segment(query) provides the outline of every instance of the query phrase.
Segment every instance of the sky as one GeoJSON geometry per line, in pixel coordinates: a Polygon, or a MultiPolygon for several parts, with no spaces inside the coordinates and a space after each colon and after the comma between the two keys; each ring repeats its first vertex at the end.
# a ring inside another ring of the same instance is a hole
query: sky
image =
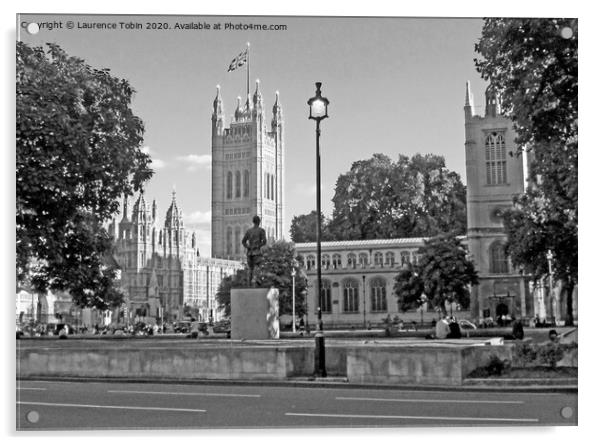
{"type": "Polygon", "coordinates": [[[217,85],[221,86],[226,116],[234,114],[236,97],[246,95],[246,68],[227,73],[230,62],[250,42],[251,94],[254,89],[255,79],[259,78],[265,105],[270,114],[276,91],[280,93],[285,123],[285,226],[287,234],[293,216],[308,213],[315,209],[315,123],[308,119],[307,99],[315,94],[315,81],[322,81],[322,94],[330,100],[329,118],[322,123],[322,204],[324,213],[330,216],[336,180],[357,160],[370,158],[374,153],[383,153],[395,159],[401,154],[432,153],[444,156],[448,166],[465,180],[463,111],[466,80],[471,81],[477,113],[482,113],[486,85],[474,68],[474,46],[480,35],[482,19],[409,18],[257,17],[227,16],[169,16],[27,15],[17,18],[21,27],[17,37],[29,44],[38,46],[48,42],[58,43],[68,54],[82,58],[93,67],[110,69],[113,75],[127,79],[136,91],[131,107],[145,123],[144,149],[152,156],[155,174],[145,187],[146,197],[157,200],[159,215],[163,216],[169,205],[174,187],[186,227],[197,232],[202,255],[210,255],[211,187],[211,113],[217,85]],[[225,25],[249,24],[286,25],[286,30],[226,30],[225,25]],[[62,22],[62,29],[43,26],[37,34],[29,34],[23,26],[29,23],[62,22]],[[95,30],[79,27],[93,22],[116,24],[118,29],[95,30]],[[200,23],[209,25],[212,29],[174,30],[176,24],[200,23]],[[120,29],[120,23],[141,23],[144,29],[120,29]],[[148,23],[167,24],[170,29],[145,29],[148,23]],[[73,22],[74,29],[67,29],[67,21],[73,22]]]}

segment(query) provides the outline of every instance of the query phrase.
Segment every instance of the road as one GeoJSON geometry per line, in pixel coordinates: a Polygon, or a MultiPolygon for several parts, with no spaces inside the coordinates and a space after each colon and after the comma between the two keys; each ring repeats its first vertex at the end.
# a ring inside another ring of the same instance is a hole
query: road
{"type": "Polygon", "coordinates": [[[344,384],[324,387],[294,386],[143,383],[102,382],[17,381],[17,430],[141,429],[266,428],[381,427],[426,426],[516,426],[577,425],[577,393],[480,392],[476,391],[413,391],[396,389],[343,387],[344,384]]]}

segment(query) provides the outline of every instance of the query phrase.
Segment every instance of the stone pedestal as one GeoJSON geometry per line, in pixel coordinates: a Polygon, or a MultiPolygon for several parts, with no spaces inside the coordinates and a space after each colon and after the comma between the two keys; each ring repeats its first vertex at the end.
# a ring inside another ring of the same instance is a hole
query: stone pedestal
{"type": "Polygon", "coordinates": [[[275,339],[279,338],[279,319],[278,290],[274,288],[241,288],[237,289],[231,289],[231,339],[275,339]]]}

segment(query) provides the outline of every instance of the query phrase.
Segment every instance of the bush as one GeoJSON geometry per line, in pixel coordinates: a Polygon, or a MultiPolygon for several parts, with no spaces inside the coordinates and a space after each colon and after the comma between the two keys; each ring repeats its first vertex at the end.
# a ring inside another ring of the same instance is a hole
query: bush
{"type": "Polygon", "coordinates": [[[484,378],[492,376],[501,376],[504,372],[510,368],[510,361],[500,359],[497,355],[492,355],[491,354],[489,364],[483,367],[480,367],[471,372],[468,377],[473,378],[484,378]]]}
{"type": "Polygon", "coordinates": [[[541,344],[534,344],[528,343],[520,344],[516,344],[513,350],[513,362],[516,367],[545,366],[555,368],[558,361],[562,360],[565,353],[578,347],[576,343],[568,344],[561,344],[552,342],[541,344]]]}

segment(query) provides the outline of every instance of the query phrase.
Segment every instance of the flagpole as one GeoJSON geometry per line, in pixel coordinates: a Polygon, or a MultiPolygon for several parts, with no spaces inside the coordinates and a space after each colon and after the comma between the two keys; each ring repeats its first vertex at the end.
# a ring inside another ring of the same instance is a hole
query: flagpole
{"type": "Polygon", "coordinates": [[[250,93],[249,90],[250,69],[250,42],[247,42],[247,98],[248,98],[250,93]]]}

